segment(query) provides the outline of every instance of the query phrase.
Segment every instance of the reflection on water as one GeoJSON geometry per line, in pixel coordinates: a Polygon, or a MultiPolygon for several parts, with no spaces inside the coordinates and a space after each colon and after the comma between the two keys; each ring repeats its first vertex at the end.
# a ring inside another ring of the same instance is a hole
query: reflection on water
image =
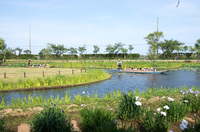
{"type": "Polygon", "coordinates": [[[50,98],[50,96],[55,97],[56,97],[58,94],[60,98],[64,97],[67,91],[68,92],[69,91],[72,97],[77,94],[81,94],[84,90],[85,94],[90,93],[88,94],[93,95],[93,90],[96,94],[97,91],[99,97],[102,97],[104,92],[106,94],[116,89],[118,89],[121,91],[128,92],[129,90],[134,91],[137,87],[139,91],[143,91],[147,88],[155,88],[153,87],[159,88],[162,86],[163,88],[168,86],[169,87],[183,87],[186,85],[187,87],[191,87],[196,86],[200,87],[200,71],[198,70],[192,69],[194,70],[184,70],[170,71],[165,74],[159,74],[155,75],[147,74],[122,74],[112,73],[112,70],[108,70],[106,71],[112,74],[112,78],[109,80],[93,84],[75,87],[71,88],[53,89],[44,90],[32,91],[10,92],[0,93],[0,99],[1,101],[3,97],[5,102],[11,101],[11,99],[16,98],[24,98],[30,95],[33,96],[38,96],[43,95],[44,98],[50,98]]]}

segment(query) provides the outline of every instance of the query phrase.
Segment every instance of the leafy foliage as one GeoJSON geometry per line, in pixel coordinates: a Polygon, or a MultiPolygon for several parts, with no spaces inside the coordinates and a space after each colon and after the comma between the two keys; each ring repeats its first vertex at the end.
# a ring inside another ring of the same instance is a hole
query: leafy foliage
{"type": "Polygon", "coordinates": [[[167,117],[169,121],[176,122],[177,120],[177,122],[181,120],[188,114],[189,110],[189,108],[185,103],[176,101],[171,101],[169,102],[169,101],[162,104],[164,104],[163,106],[167,105],[169,108],[169,110],[163,110],[167,113],[167,117]]]}
{"type": "Polygon", "coordinates": [[[110,110],[101,108],[95,107],[95,109],[88,107],[83,106],[82,110],[80,111],[81,119],[81,127],[83,131],[101,131],[103,132],[105,130],[113,130],[117,129],[117,125],[115,121],[115,117],[114,113],[110,110]]]}
{"type": "Polygon", "coordinates": [[[167,132],[170,126],[170,122],[167,121],[167,117],[162,115],[159,112],[155,113],[154,112],[152,109],[149,109],[145,111],[145,117],[144,117],[142,122],[141,122],[143,129],[147,132],[167,132]]]}
{"type": "Polygon", "coordinates": [[[115,43],[115,45],[114,46],[110,44],[106,46],[106,53],[107,51],[110,55],[111,56],[114,54],[118,54],[121,50],[122,47],[123,49],[124,43],[123,45],[120,41],[120,43],[115,43]]]}
{"type": "Polygon", "coordinates": [[[64,53],[66,52],[66,47],[65,49],[63,44],[61,44],[63,45],[59,44],[58,45],[49,43],[48,44],[51,48],[54,53],[58,56],[60,56],[64,53]]]}
{"type": "Polygon", "coordinates": [[[73,129],[72,124],[70,124],[70,119],[68,120],[65,119],[65,116],[64,111],[63,111],[54,104],[55,105],[51,104],[53,105],[44,107],[44,110],[39,113],[41,114],[37,114],[32,121],[32,123],[31,125],[33,130],[39,132],[71,132],[73,129]]]}
{"type": "Polygon", "coordinates": [[[123,94],[121,98],[121,102],[120,100],[118,109],[120,118],[125,119],[138,119],[143,115],[143,111],[141,107],[142,106],[137,106],[136,101],[137,101],[134,95],[133,97],[133,94],[123,94]]]}
{"type": "Polygon", "coordinates": [[[164,57],[164,58],[171,55],[173,51],[177,49],[177,47],[183,45],[183,43],[180,43],[180,42],[176,40],[171,40],[173,39],[169,40],[166,40],[165,38],[165,40],[161,42],[158,44],[159,48],[163,51],[164,57]]]}
{"type": "Polygon", "coordinates": [[[159,48],[158,44],[160,40],[160,39],[164,37],[163,34],[163,32],[155,32],[157,31],[154,32],[149,34],[148,36],[144,38],[150,46],[149,49],[149,57],[155,59],[155,55],[157,51],[157,57],[158,55],[158,48],[159,48]]]}
{"type": "Polygon", "coordinates": [[[97,54],[95,53],[99,52],[100,48],[96,45],[94,45],[94,48],[93,53],[97,54]]]}

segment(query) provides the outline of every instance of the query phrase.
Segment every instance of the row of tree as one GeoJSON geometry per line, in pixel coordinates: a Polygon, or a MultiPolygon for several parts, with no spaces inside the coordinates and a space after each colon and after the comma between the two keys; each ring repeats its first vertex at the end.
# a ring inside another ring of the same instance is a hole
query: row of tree
{"type": "MultiPolygon", "coordinates": [[[[43,48],[39,53],[39,55],[42,55],[47,57],[45,58],[49,58],[52,53],[53,53],[59,57],[61,56],[65,53],[67,53],[73,56],[74,55],[79,53],[79,54],[83,56],[86,50],[85,46],[76,48],[72,47],[68,48],[65,48],[64,45],[57,44],[59,45],[48,43],[47,48],[43,48]]],[[[129,45],[129,49],[126,49],[122,47],[126,44],[119,43],[115,43],[114,45],[109,44],[106,48],[106,52],[105,50],[106,53],[107,51],[110,56],[111,57],[120,53],[127,54],[128,50],[131,52],[129,53],[131,53],[133,49],[134,49],[132,45],[129,45]]],[[[96,54],[100,51],[100,47],[96,45],[94,45],[94,48],[93,53],[96,54]]]]}
{"type": "Polygon", "coordinates": [[[159,49],[162,50],[164,58],[167,57],[171,57],[172,54],[175,50],[177,53],[177,54],[181,51],[185,53],[189,50],[190,53],[192,53],[187,55],[191,55],[195,52],[196,52],[198,60],[199,60],[200,52],[200,39],[198,39],[194,45],[194,47],[192,46],[188,46],[183,43],[173,39],[169,40],[165,39],[162,41],[162,38],[164,38],[163,32],[158,32],[154,31],[156,32],[151,33],[146,37],[144,38],[147,42],[149,46],[148,55],[150,58],[155,59],[159,57],[158,54],[159,49]]]}
{"type": "MultiPolygon", "coordinates": [[[[164,39],[162,42],[162,40],[164,37],[163,32],[158,32],[154,31],[156,32],[151,33],[146,37],[144,38],[147,42],[149,46],[148,53],[148,57],[151,59],[155,59],[162,55],[164,58],[171,57],[175,50],[178,54],[181,51],[185,53],[188,51],[192,54],[188,55],[192,55],[194,52],[198,55],[198,59],[199,59],[200,49],[200,39],[198,39],[194,45],[194,47],[192,46],[188,46],[183,43],[173,39],[169,40],[164,39]],[[162,52],[162,54],[157,53],[160,49],[162,52]]],[[[81,47],[76,48],[72,47],[68,48],[65,48],[63,44],[56,44],[48,43],[46,48],[41,49],[39,53],[40,56],[45,56],[46,60],[47,59],[51,56],[50,55],[54,54],[58,57],[60,57],[64,54],[68,53],[68,54],[73,56],[78,53],[83,56],[86,50],[85,45],[81,47]]],[[[134,49],[132,45],[128,45],[128,48],[124,48],[125,44],[121,43],[116,43],[113,45],[110,44],[106,46],[105,52],[107,52],[111,58],[112,57],[117,56],[120,52],[120,54],[124,54],[124,58],[125,58],[129,51],[130,55],[133,49],[134,49]]],[[[1,37],[0,39],[0,60],[5,59],[9,56],[13,54],[16,54],[16,51],[18,51],[20,56],[22,52],[22,51],[26,54],[31,54],[31,51],[27,49],[28,50],[24,50],[18,47],[14,49],[9,48],[5,43],[5,42],[1,37]]],[[[93,53],[96,54],[100,51],[100,47],[94,44],[94,48],[93,53]]]]}

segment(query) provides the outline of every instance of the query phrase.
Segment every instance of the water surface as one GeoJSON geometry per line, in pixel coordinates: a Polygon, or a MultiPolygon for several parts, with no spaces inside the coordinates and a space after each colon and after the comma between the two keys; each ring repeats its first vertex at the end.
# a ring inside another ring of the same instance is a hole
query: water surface
{"type": "Polygon", "coordinates": [[[71,96],[78,94],[82,94],[83,91],[87,94],[93,95],[93,92],[97,93],[99,97],[102,97],[104,92],[106,94],[116,89],[118,89],[121,91],[127,92],[130,90],[134,91],[137,87],[139,91],[145,91],[147,87],[148,88],[159,88],[162,86],[163,88],[168,87],[183,87],[186,85],[187,87],[191,87],[196,86],[200,87],[200,71],[198,70],[182,70],[170,71],[165,74],[159,74],[155,75],[147,74],[124,74],[126,73],[121,74],[113,73],[112,70],[105,70],[108,72],[112,74],[112,78],[109,80],[93,84],[74,87],[72,88],[52,89],[44,90],[28,91],[12,92],[8,92],[0,93],[0,100],[4,99],[5,103],[11,101],[11,99],[16,98],[24,98],[30,95],[33,96],[38,96],[42,95],[46,98],[50,98],[50,96],[55,97],[57,97],[58,94],[60,98],[61,98],[65,96],[66,92],[70,92],[71,96]]]}

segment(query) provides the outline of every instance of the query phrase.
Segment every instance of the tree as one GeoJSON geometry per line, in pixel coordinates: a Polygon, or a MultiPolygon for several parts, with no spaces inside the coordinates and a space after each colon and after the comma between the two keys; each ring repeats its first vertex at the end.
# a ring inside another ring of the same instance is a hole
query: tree
{"type": "Polygon", "coordinates": [[[183,50],[186,58],[186,51],[188,50],[188,46],[186,44],[183,48],[183,50]]]}
{"type": "Polygon", "coordinates": [[[67,49],[63,47],[65,46],[62,44],[63,45],[57,44],[59,45],[48,43],[48,46],[49,44],[53,52],[54,53],[59,57],[64,53],[68,50],[67,49]]]}
{"type": "Polygon", "coordinates": [[[27,49],[27,50],[22,51],[26,54],[31,54],[31,51],[27,49]]]}
{"type": "Polygon", "coordinates": [[[154,31],[156,32],[151,33],[146,37],[144,38],[150,46],[149,48],[150,48],[149,52],[150,52],[153,58],[154,58],[156,53],[157,53],[157,58],[158,56],[158,50],[159,46],[158,45],[161,39],[161,38],[165,37],[163,36],[163,32],[158,32],[154,31]]]}
{"type": "Polygon", "coordinates": [[[110,57],[114,54],[118,54],[123,46],[125,45],[121,43],[121,42],[119,43],[115,43],[115,44],[113,47],[111,44],[107,45],[105,53],[106,52],[108,52],[110,56],[110,57]]]}
{"type": "Polygon", "coordinates": [[[128,50],[129,49],[123,48],[121,48],[121,52],[124,54],[124,58],[126,58],[125,54],[127,54],[128,50]]]}
{"type": "Polygon", "coordinates": [[[50,59],[51,58],[52,48],[51,50],[50,45],[47,45],[47,48],[43,48],[39,53],[39,55],[44,55],[45,57],[45,59],[50,59]]]}
{"type": "Polygon", "coordinates": [[[15,50],[13,49],[8,47],[8,49],[7,47],[4,51],[4,60],[10,57],[10,58],[15,55],[15,50]]]}
{"type": "Polygon", "coordinates": [[[134,49],[132,45],[129,45],[128,49],[129,49],[131,55],[132,50],[134,49]]]}
{"type": "Polygon", "coordinates": [[[23,49],[22,49],[18,47],[16,48],[15,49],[16,52],[18,50],[19,51],[19,55],[21,55],[23,49]]]}
{"type": "MultiPolygon", "coordinates": [[[[131,55],[132,50],[134,49],[132,45],[129,45],[128,49],[129,49],[131,55]]],[[[132,56],[133,55],[129,56],[132,57],[132,56]]]]}
{"type": "Polygon", "coordinates": [[[71,54],[74,58],[74,54],[78,53],[76,48],[70,47],[68,50],[70,55],[71,54]]]}
{"type": "MultiPolygon", "coordinates": [[[[80,55],[83,55],[83,54],[86,50],[85,46],[81,47],[78,47],[78,51],[80,52],[80,55]]],[[[84,59],[85,59],[85,53],[84,55],[84,59]]]]}
{"type": "Polygon", "coordinates": [[[94,48],[93,53],[97,54],[98,51],[99,53],[100,48],[96,45],[94,45],[94,48]]]}
{"type": "Polygon", "coordinates": [[[177,46],[183,45],[184,44],[179,42],[179,41],[171,39],[172,40],[166,40],[165,38],[165,40],[161,42],[158,44],[159,48],[163,51],[164,57],[165,59],[165,56],[171,56],[172,52],[176,49],[177,46]]]}
{"type": "Polygon", "coordinates": [[[81,56],[86,50],[85,46],[81,47],[78,47],[78,51],[80,52],[81,56]]]}
{"type": "Polygon", "coordinates": [[[5,43],[4,39],[0,38],[0,64],[1,64],[3,59],[5,59],[5,54],[4,50],[5,50],[7,45],[5,43]]]}
{"type": "Polygon", "coordinates": [[[188,49],[190,52],[192,57],[194,50],[195,52],[195,48],[193,46],[189,46],[188,49]]]}
{"type": "Polygon", "coordinates": [[[176,54],[179,54],[179,51],[182,51],[182,47],[179,45],[178,44],[175,48],[175,49],[178,53],[176,54]]]}
{"type": "Polygon", "coordinates": [[[197,61],[199,61],[200,51],[200,39],[198,39],[195,44],[195,49],[197,56],[197,61]]]}

